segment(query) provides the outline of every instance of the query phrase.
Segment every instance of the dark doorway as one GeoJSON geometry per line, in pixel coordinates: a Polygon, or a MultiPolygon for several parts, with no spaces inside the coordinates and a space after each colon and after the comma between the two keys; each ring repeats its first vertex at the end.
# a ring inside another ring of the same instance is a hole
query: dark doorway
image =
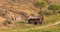
{"type": "Polygon", "coordinates": [[[34,25],[37,25],[37,22],[34,22],[34,25]]]}

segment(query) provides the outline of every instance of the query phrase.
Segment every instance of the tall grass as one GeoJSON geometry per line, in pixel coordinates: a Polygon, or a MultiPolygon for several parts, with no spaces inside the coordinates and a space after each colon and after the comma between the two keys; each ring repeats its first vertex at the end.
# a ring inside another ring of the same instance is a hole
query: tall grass
{"type": "Polygon", "coordinates": [[[60,15],[58,14],[55,15],[45,16],[44,15],[44,20],[45,24],[54,23],[58,21],[60,21],[60,15]]]}
{"type": "Polygon", "coordinates": [[[47,28],[43,29],[33,30],[27,31],[30,32],[60,32],[60,28],[56,28],[46,29],[47,28]]]}

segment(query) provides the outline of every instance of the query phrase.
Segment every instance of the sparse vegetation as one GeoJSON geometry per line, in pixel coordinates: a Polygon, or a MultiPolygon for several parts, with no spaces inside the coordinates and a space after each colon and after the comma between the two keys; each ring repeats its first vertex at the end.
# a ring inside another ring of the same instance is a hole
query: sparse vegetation
{"type": "Polygon", "coordinates": [[[60,9],[59,5],[53,4],[51,5],[49,5],[48,9],[51,10],[55,13],[56,13],[56,11],[60,9]]]}
{"type": "Polygon", "coordinates": [[[60,32],[60,28],[54,28],[48,29],[44,28],[44,29],[33,30],[27,31],[30,32],[60,32]]]}
{"type": "MultiPolygon", "coordinates": [[[[13,18],[17,18],[15,19],[16,21],[13,21],[11,22],[11,21],[6,21],[3,23],[4,25],[2,25],[0,24],[0,32],[60,32],[60,24],[52,26],[51,27],[41,28],[41,29],[32,29],[37,27],[37,28],[42,26],[44,26],[49,24],[52,24],[56,22],[60,21],[60,14],[59,13],[60,13],[60,3],[59,4],[57,3],[56,5],[55,3],[51,3],[51,4],[49,4],[50,2],[49,3],[47,2],[47,0],[41,0],[41,1],[37,1],[37,0],[2,0],[0,1],[0,17],[4,18],[4,19],[8,19],[9,20],[9,19],[15,20],[13,18]],[[44,22],[45,24],[42,25],[33,25],[33,24],[27,24],[27,22],[25,22],[25,20],[27,20],[28,17],[30,16],[31,13],[33,11],[33,12],[37,11],[36,13],[33,13],[33,14],[38,14],[39,13],[40,16],[41,14],[44,16],[44,22]],[[7,24],[11,24],[10,26],[12,26],[12,27],[8,27],[6,28],[6,26],[4,26],[5,24],[7,25],[7,24]],[[13,23],[13,25],[10,23],[15,22],[18,26],[14,27],[14,23],[13,23]],[[23,20],[23,21],[17,21],[18,18],[19,20],[23,20]],[[29,30],[30,28],[31,30],[29,30]],[[6,15],[3,14],[6,14],[6,15]],[[31,10],[33,10],[31,11],[31,10]],[[5,16],[3,17],[3,16],[5,16]],[[20,17],[20,16],[22,16],[20,17]],[[14,17],[12,18],[12,17],[14,17]],[[47,4],[48,3],[48,4],[47,4]],[[6,10],[6,11],[5,11],[6,10]],[[2,15],[3,15],[3,16],[2,15]],[[9,18],[9,19],[8,18],[9,18]],[[24,22],[23,22],[24,21],[24,22]],[[3,27],[2,27],[3,26],[3,27]]],[[[60,1],[60,0],[57,0],[57,1],[60,1]]],[[[51,1],[54,1],[54,0],[51,1]]],[[[1,19],[0,19],[1,20],[1,19]]]]}
{"type": "Polygon", "coordinates": [[[39,14],[42,14],[46,16],[49,16],[55,14],[53,12],[48,10],[49,11],[46,10],[44,11],[40,11],[39,14]]]}
{"type": "Polygon", "coordinates": [[[44,9],[47,5],[48,4],[44,1],[38,2],[40,1],[36,1],[36,6],[40,8],[41,11],[43,7],[44,9]]]}

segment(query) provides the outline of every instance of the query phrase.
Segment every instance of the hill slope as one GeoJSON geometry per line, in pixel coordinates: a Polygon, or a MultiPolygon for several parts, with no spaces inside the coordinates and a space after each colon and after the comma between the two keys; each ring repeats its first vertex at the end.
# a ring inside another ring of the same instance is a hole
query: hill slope
{"type": "MultiPolygon", "coordinates": [[[[27,18],[32,12],[36,15],[38,15],[37,10],[38,12],[39,8],[36,8],[35,4],[36,0],[0,0],[0,17],[11,20],[13,19],[14,21],[21,20],[26,20],[27,18]]],[[[58,1],[60,0],[56,0],[58,1]]]]}

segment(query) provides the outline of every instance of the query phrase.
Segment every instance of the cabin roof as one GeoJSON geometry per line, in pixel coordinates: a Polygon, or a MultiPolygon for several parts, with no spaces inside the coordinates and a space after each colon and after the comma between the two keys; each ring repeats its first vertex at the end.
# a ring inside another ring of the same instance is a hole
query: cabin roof
{"type": "Polygon", "coordinates": [[[28,19],[39,19],[41,17],[35,16],[29,16],[28,19]]]}

